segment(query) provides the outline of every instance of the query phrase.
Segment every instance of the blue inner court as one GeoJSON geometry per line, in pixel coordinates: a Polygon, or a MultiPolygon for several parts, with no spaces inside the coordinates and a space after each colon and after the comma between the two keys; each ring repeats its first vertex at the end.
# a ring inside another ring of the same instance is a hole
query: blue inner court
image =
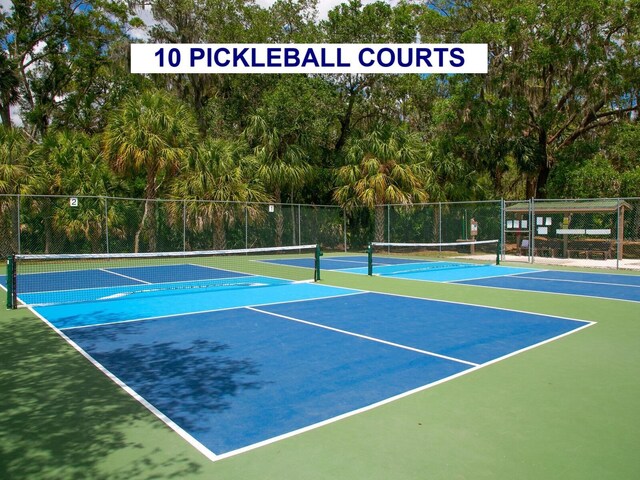
{"type": "MultiPolygon", "coordinates": [[[[70,271],[35,275],[22,297],[39,300],[44,304],[31,307],[137,395],[173,428],[179,428],[194,445],[202,446],[215,458],[230,455],[383,403],[588,326],[588,322],[522,312],[333,287],[314,283],[297,283],[269,277],[251,276],[195,265],[169,265],[165,266],[95,270],[96,279],[106,272],[104,286],[83,290],[70,271]],[[74,303],[54,304],[63,289],[51,286],[62,280],[77,299],[74,303]],[[198,287],[207,281],[207,289],[198,287]]],[[[491,265],[458,269],[443,269],[436,272],[474,271],[486,274],[491,265]]],[[[358,258],[340,257],[340,269],[352,270],[358,258]]]]}
{"type": "MultiPolygon", "coordinates": [[[[499,265],[488,265],[450,261],[423,261],[408,258],[376,256],[373,263],[373,275],[414,280],[456,283],[497,288],[577,295],[640,302],[640,276],[618,274],[539,270],[531,268],[511,267],[499,265]]],[[[350,273],[367,275],[367,256],[329,256],[322,259],[322,269],[327,270],[335,270],[350,273]]],[[[274,260],[273,263],[284,263],[302,267],[311,265],[308,259],[293,259],[284,261],[274,260]]]]}
{"type": "MultiPolygon", "coordinates": [[[[171,296],[159,297],[145,307],[130,299],[36,308],[37,312],[58,327],[83,350],[215,455],[226,455],[375,405],[583,327],[589,323],[555,317],[451,303],[334,288],[313,284],[295,284],[248,291],[265,292],[264,296],[249,295],[231,302],[229,293],[209,291],[208,310],[201,313],[182,313],[171,296]],[[145,321],[126,321],[144,315],[145,321]]],[[[189,294],[185,300],[193,307],[200,294],[189,294]]]]}
{"type": "Polygon", "coordinates": [[[640,276],[611,274],[571,272],[559,271],[531,270],[521,274],[506,276],[466,279],[456,282],[469,285],[553,293],[557,293],[640,302],[640,276]]]}

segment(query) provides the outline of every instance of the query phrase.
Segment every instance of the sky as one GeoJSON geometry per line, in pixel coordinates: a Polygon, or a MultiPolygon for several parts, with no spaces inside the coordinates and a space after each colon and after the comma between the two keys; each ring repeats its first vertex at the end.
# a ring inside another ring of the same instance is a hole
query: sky
{"type": "MultiPolygon", "coordinates": [[[[346,0],[318,0],[318,20],[323,20],[328,18],[328,12],[336,6],[342,3],[346,3],[346,0]]],[[[255,0],[258,4],[266,8],[272,5],[276,0],[255,0]]],[[[361,0],[363,5],[374,3],[375,0],[361,0]]],[[[396,4],[397,0],[384,0],[387,2],[385,3],[396,4]]]]}
{"type": "MultiPolygon", "coordinates": [[[[326,19],[329,11],[337,5],[343,2],[345,0],[318,0],[318,20],[326,19]]],[[[265,8],[267,8],[273,4],[276,0],[256,0],[257,3],[265,8]]],[[[8,11],[11,5],[11,0],[0,0],[0,6],[3,10],[8,11]]],[[[362,0],[362,4],[366,4],[372,3],[376,0],[362,0]]],[[[387,2],[392,4],[397,3],[397,0],[386,0],[387,2]]]]}
{"type": "MultiPolygon", "coordinates": [[[[328,16],[328,12],[336,6],[345,1],[343,0],[319,0],[317,5],[318,13],[317,20],[325,20],[328,16]]],[[[138,14],[143,21],[148,25],[153,24],[153,18],[149,11],[138,10],[138,14]]],[[[0,7],[6,14],[10,9],[12,4],[12,0],[0,0],[0,7]]],[[[276,0],[256,0],[257,3],[264,8],[270,7],[276,0]]],[[[141,31],[139,32],[133,31],[135,32],[130,32],[133,36],[141,39],[145,37],[145,33],[141,31]]],[[[13,113],[13,117],[16,122],[19,122],[19,111],[16,106],[13,113]]],[[[361,0],[363,5],[372,3],[376,0],[361,0]]],[[[393,4],[397,3],[397,0],[384,0],[388,3],[393,4]]]]}

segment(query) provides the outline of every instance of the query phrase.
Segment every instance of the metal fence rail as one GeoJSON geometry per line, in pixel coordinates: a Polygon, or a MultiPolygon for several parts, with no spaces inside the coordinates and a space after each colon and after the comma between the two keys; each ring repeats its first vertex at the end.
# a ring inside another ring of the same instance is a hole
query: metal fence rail
{"type": "Polygon", "coordinates": [[[407,205],[381,205],[374,209],[354,208],[347,210],[334,206],[221,202],[167,199],[151,200],[113,197],[14,195],[0,195],[0,255],[5,257],[12,253],[117,253],[247,248],[318,243],[327,251],[362,251],[370,241],[399,242],[447,242],[500,239],[502,243],[502,258],[513,261],[590,260],[597,266],[625,268],[631,264],[640,266],[640,198],[598,199],[450,202],[407,205]]]}

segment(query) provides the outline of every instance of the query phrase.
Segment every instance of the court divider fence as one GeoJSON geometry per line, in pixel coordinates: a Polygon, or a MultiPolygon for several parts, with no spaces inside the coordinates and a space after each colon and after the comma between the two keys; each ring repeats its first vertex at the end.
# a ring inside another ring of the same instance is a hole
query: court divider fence
{"type": "Polygon", "coordinates": [[[5,259],[11,254],[126,253],[184,251],[320,244],[325,252],[364,252],[369,242],[413,242],[444,243],[501,239],[503,260],[532,262],[544,258],[593,260],[594,264],[622,269],[631,264],[640,266],[640,198],[588,199],[452,202],[443,202],[407,205],[382,205],[372,209],[362,207],[346,209],[329,205],[241,203],[167,199],[150,200],[113,197],[18,195],[0,195],[0,255],[5,259]]]}

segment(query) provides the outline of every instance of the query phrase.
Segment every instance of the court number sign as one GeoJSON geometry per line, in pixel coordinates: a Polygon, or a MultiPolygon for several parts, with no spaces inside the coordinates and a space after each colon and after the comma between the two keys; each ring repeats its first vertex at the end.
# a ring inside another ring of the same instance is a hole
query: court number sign
{"type": "Polygon", "coordinates": [[[69,199],[69,203],[70,207],[78,207],[79,204],[78,199],[79,198],[73,197],[69,199]]]}

